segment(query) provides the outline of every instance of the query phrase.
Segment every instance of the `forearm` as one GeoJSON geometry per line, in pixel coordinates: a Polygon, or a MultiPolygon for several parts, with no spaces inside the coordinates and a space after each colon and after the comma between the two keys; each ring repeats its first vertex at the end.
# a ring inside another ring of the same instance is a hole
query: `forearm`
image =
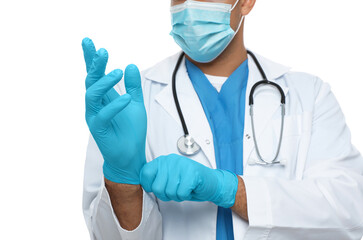
{"type": "Polygon", "coordinates": [[[122,228],[131,231],[138,227],[141,221],[142,215],[143,191],[140,185],[121,184],[109,181],[105,177],[105,185],[109,194],[111,201],[113,209],[120,224],[122,228]]]}
{"type": "Polygon", "coordinates": [[[242,218],[247,221],[249,221],[248,217],[247,206],[247,200],[245,187],[243,179],[238,176],[238,189],[236,194],[235,203],[231,208],[232,210],[233,211],[239,215],[242,218]]]}

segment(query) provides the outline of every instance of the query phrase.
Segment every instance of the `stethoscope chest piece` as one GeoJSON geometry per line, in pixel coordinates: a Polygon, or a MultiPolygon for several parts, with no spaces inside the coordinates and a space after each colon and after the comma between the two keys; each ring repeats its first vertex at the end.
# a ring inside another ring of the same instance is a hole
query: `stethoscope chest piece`
{"type": "Polygon", "coordinates": [[[194,155],[200,151],[200,147],[191,136],[187,135],[184,135],[180,137],[177,143],[177,146],[180,153],[187,156],[191,156],[194,155]]]}

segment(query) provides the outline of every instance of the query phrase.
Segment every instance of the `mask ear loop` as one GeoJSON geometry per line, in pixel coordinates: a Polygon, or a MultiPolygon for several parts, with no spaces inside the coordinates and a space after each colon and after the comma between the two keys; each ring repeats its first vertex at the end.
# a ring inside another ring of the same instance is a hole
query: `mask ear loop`
{"type": "MultiPolygon", "coordinates": [[[[235,32],[236,34],[238,32],[242,24],[243,20],[245,16],[242,16],[242,17],[237,28],[235,32]]],[[[237,0],[233,6],[230,10],[230,14],[232,12],[237,5],[239,1],[240,0],[237,0]]]]}
{"type": "Polygon", "coordinates": [[[236,6],[238,4],[239,0],[237,0],[233,6],[230,10],[230,12],[232,12],[236,6]]]}
{"type": "Polygon", "coordinates": [[[242,17],[238,26],[238,27],[235,32],[237,35],[237,33],[239,30],[242,24],[243,20],[245,16],[242,16],[242,17]]]}

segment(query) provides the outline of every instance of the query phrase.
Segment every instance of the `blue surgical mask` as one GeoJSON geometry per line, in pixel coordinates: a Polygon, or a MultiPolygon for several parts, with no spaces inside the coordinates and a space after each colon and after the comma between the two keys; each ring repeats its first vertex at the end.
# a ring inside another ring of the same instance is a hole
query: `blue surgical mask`
{"type": "Polygon", "coordinates": [[[172,21],[172,30],[170,34],[186,54],[195,61],[203,63],[210,62],[217,58],[225,49],[230,43],[238,31],[243,20],[244,16],[241,19],[236,32],[230,26],[230,21],[231,13],[237,4],[239,0],[236,1],[234,5],[222,3],[210,2],[203,2],[188,0],[183,3],[171,7],[172,21]]]}

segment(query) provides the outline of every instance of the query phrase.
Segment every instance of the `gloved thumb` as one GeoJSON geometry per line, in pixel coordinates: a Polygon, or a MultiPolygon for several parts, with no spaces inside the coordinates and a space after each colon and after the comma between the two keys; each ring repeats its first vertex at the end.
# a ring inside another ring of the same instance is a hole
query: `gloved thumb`
{"type": "Polygon", "coordinates": [[[124,78],[125,84],[126,92],[131,95],[132,99],[133,100],[139,102],[143,102],[143,96],[141,84],[141,78],[140,73],[136,65],[132,64],[131,64],[126,67],[125,74],[125,80],[124,78]]]}

